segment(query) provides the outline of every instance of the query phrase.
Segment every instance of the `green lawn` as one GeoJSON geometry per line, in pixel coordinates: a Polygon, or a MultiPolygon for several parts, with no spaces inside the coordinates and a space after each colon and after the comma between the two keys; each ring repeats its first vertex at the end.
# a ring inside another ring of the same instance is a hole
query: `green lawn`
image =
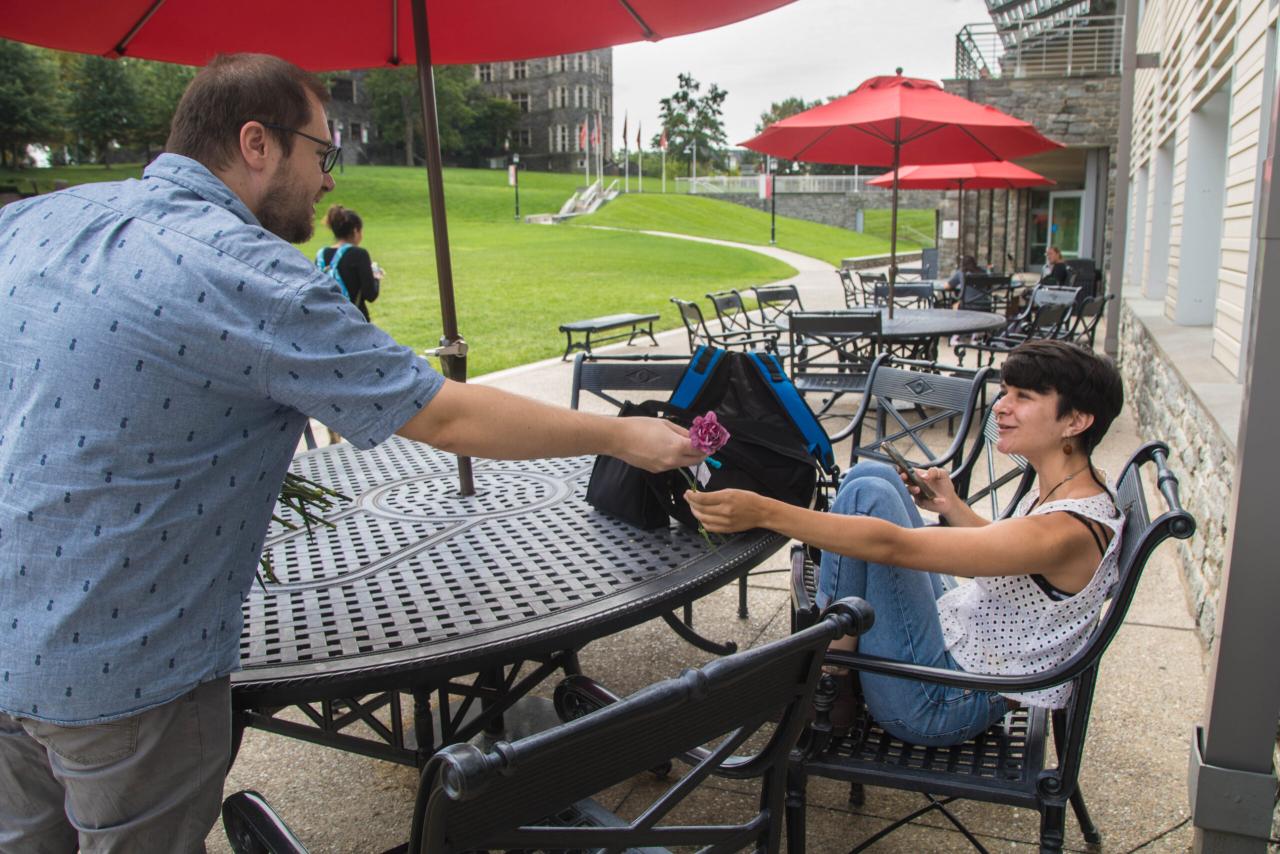
{"type": "MultiPolygon", "coordinates": [[[[627,233],[515,223],[513,193],[502,170],[445,170],[445,185],[459,327],[470,346],[469,373],[476,375],[560,354],[564,345],[559,323],[622,311],[661,312],[659,328],[676,328],[680,322],[669,297],[700,299],[706,292],[732,287],[745,288],[795,275],[792,267],[767,257],[735,249],[627,233]]],[[[425,172],[405,167],[349,167],[337,178],[337,189],[317,208],[317,238],[301,248],[310,258],[329,235],[321,221],[329,203],[340,203],[359,212],[365,223],[365,246],[387,271],[381,298],[370,307],[374,320],[401,342],[419,349],[437,344],[441,330],[425,172]]],[[[578,185],[578,176],[530,172],[521,174],[521,215],[558,210],[578,185]]],[[[56,170],[27,170],[18,174],[24,182],[33,176],[45,187],[58,177],[75,182],[137,176],[139,168],[82,167],[56,170]]],[[[0,172],[0,184],[13,183],[13,175],[0,172]]]]}
{"type": "MultiPolygon", "coordinates": [[[[770,234],[770,214],[712,197],[675,194],[633,194],[620,196],[591,215],[573,219],[574,224],[681,233],[767,246],[770,234]]],[[[777,245],[781,248],[824,260],[837,267],[843,258],[889,252],[890,215],[888,210],[866,210],[863,234],[835,227],[787,217],[777,217],[777,245]]],[[[913,251],[933,244],[934,210],[904,210],[899,211],[899,251],[913,251]]]]}

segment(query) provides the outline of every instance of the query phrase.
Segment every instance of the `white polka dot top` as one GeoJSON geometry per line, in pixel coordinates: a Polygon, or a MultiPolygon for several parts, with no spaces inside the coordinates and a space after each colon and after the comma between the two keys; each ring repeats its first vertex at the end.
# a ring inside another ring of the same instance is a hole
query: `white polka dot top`
{"type": "MultiPolygon", "coordinates": [[[[1104,493],[1089,498],[1056,500],[1035,508],[1030,515],[1067,510],[1104,524],[1114,532],[1094,576],[1085,588],[1066,599],[1054,600],[1028,575],[976,578],[945,593],[937,602],[945,644],[959,666],[968,672],[1002,675],[1021,675],[1046,671],[1064,662],[1084,646],[1118,577],[1118,555],[1123,516],[1118,515],[1110,496],[1104,493]]],[[[1070,683],[1036,691],[1006,695],[1022,704],[1050,708],[1064,708],[1071,694],[1070,683]]],[[[1024,516],[1040,492],[1037,487],[1018,504],[1014,516],[1024,516]]]]}

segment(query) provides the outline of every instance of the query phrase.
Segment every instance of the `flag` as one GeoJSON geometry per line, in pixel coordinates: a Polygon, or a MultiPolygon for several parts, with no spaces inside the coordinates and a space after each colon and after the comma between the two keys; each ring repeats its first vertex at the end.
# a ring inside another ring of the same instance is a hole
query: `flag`
{"type": "Polygon", "coordinates": [[[580,150],[586,149],[587,145],[587,122],[584,122],[580,128],[578,145],[580,150]]]}
{"type": "Polygon", "coordinates": [[[600,126],[601,124],[599,115],[597,113],[596,121],[591,133],[591,144],[598,147],[600,140],[600,126]]]}
{"type": "Polygon", "coordinates": [[[668,139],[667,130],[664,126],[659,143],[659,147],[664,153],[668,148],[668,139]]]}
{"type": "Polygon", "coordinates": [[[636,142],[637,146],[637,151],[642,150],[642,133],[641,126],[638,122],[636,142]]]}
{"type": "Polygon", "coordinates": [[[628,124],[628,120],[627,115],[624,111],[624,122],[622,130],[622,134],[624,145],[624,150],[626,149],[628,140],[627,134],[628,124]]]}

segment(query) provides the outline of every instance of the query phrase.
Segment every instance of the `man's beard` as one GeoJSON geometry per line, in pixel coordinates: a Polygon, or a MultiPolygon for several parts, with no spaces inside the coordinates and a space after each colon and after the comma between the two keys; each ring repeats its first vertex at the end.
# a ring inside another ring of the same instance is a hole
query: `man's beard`
{"type": "Polygon", "coordinates": [[[314,202],[292,184],[280,171],[271,179],[257,214],[259,221],[264,228],[287,242],[297,244],[307,242],[314,234],[314,202]]]}

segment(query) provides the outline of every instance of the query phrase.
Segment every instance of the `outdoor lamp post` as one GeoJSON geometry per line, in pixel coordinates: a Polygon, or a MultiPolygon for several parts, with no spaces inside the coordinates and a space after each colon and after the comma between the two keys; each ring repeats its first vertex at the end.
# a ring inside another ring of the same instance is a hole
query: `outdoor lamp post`
{"type": "Polygon", "coordinates": [[[767,159],[767,168],[769,175],[770,186],[769,190],[770,200],[771,228],[770,245],[776,245],[776,161],[770,155],[767,159]]]}

